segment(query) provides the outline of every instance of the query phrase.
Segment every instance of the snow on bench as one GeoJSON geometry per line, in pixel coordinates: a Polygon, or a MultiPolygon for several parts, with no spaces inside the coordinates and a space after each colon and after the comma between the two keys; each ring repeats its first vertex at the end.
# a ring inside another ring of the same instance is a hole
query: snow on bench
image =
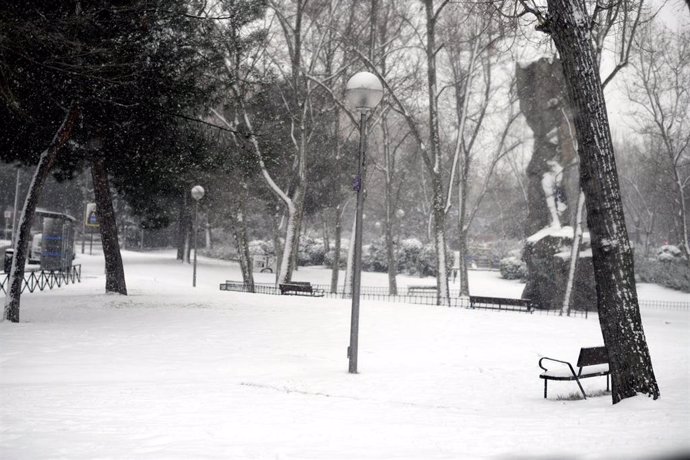
{"type": "Polygon", "coordinates": [[[606,390],[609,391],[609,368],[608,353],[605,346],[598,347],[581,348],[577,363],[578,370],[577,374],[572,365],[568,362],[546,357],[542,357],[539,361],[538,365],[543,371],[538,378],[544,379],[544,398],[547,398],[547,384],[548,380],[576,380],[585,400],[586,395],[579,379],[601,376],[605,376],[607,384],[606,390]],[[554,370],[545,368],[543,364],[545,360],[565,365],[568,367],[560,366],[554,370]]]}

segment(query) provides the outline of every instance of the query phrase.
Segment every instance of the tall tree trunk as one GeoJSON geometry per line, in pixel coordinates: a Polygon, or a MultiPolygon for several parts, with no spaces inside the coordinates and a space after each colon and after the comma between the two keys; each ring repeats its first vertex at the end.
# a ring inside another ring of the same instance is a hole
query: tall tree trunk
{"type": "Polygon", "coordinates": [[[323,235],[324,253],[326,253],[330,251],[330,236],[328,230],[328,224],[327,220],[323,214],[322,215],[322,229],[323,235]]]}
{"type": "Polygon", "coordinates": [[[299,250],[300,242],[302,238],[303,230],[303,213],[299,211],[299,207],[295,219],[295,223],[296,229],[295,234],[296,236],[293,243],[292,252],[292,268],[293,272],[299,270],[299,250]]]}
{"type": "Polygon", "coordinates": [[[176,240],[177,248],[177,260],[184,261],[188,261],[188,241],[187,239],[191,225],[191,213],[188,204],[187,194],[183,193],[179,203],[179,208],[176,240]]]}
{"type": "Polygon", "coordinates": [[[337,293],[337,289],[339,274],[339,265],[341,245],[342,235],[342,223],[341,204],[337,204],[335,211],[335,224],[334,247],[334,261],[332,269],[330,292],[335,294],[337,293]]]}
{"type": "Polygon", "coordinates": [[[436,58],[435,29],[438,12],[434,11],[434,0],[425,0],[426,22],[426,31],[427,35],[426,48],[429,108],[429,144],[431,160],[434,166],[430,172],[432,177],[433,196],[432,200],[433,214],[434,241],[436,252],[437,298],[437,304],[449,304],[449,293],[446,258],[445,204],[441,172],[441,151],[438,112],[436,58]]]}
{"type": "Polygon", "coordinates": [[[278,207],[273,215],[272,224],[273,238],[275,257],[275,266],[276,282],[278,279],[278,274],[279,276],[282,260],[282,254],[283,254],[281,241],[280,238],[280,212],[278,207]]]}
{"type": "Polygon", "coordinates": [[[381,121],[382,135],[384,158],[384,178],[385,192],[384,197],[385,213],[384,230],[386,251],[388,270],[389,295],[397,295],[397,261],[396,261],[392,228],[394,223],[393,217],[394,213],[393,209],[394,205],[393,190],[393,180],[395,164],[390,146],[390,139],[386,116],[384,115],[381,121]]]}
{"type": "Polygon", "coordinates": [[[467,263],[468,249],[467,239],[468,235],[467,212],[467,194],[470,160],[464,152],[464,148],[460,148],[463,152],[462,159],[458,176],[458,201],[459,205],[458,214],[458,252],[459,250],[458,272],[460,285],[459,292],[459,297],[469,297],[469,280],[467,263]]]}
{"type": "Polygon", "coordinates": [[[348,250],[346,266],[346,271],[345,275],[344,284],[343,294],[347,297],[352,295],[353,278],[354,256],[355,241],[356,217],[356,212],[353,217],[352,226],[348,250]]]}
{"type": "Polygon", "coordinates": [[[208,249],[213,249],[212,228],[209,218],[206,215],[205,222],[205,247],[208,249]]]}
{"type": "Polygon", "coordinates": [[[300,223],[301,212],[298,206],[302,206],[302,193],[301,186],[298,185],[294,195],[288,206],[288,212],[286,233],[281,266],[278,278],[278,283],[285,283],[290,281],[295,267],[296,259],[294,256],[296,243],[299,239],[300,223]]]}
{"type": "Polygon", "coordinates": [[[579,258],[580,249],[582,238],[582,215],[585,199],[584,194],[581,190],[578,197],[575,216],[573,220],[573,238],[571,248],[571,257],[569,266],[569,270],[564,299],[561,311],[561,315],[565,314],[569,316],[570,314],[570,306],[572,302],[572,291],[577,268],[577,262],[579,258]]]}
{"type": "Polygon", "coordinates": [[[674,178],[674,182],[676,186],[678,195],[678,199],[680,206],[680,236],[682,244],[682,250],[686,258],[686,263],[690,265],[690,250],[688,236],[688,219],[685,192],[683,181],[679,174],[678,166],[674,164],[673,168],[674,178]]]}
{"type": "Polygon", "coordinates": [[[247,292],[255,292],[253,273],[253,268],[248,239],[246,222],[244,216],[244,200],[239,200],[235,205],[235,212],[231,214],[231,225],[236,247],[240,260],[240,265],[244,286],[247,292]]]}
{"type": "Polygon", "coordinates": [[[612,383],[612,399],[614,404],[640,393],[659,398],[659,391],[642,325],[634,277],[634,266],[632,250],[627,234],[605,101],[596,57],[590,41],[589,18],[583,0],[548,0],[548,19],[542,28],[551,34],[562,60],[565,79],[575,116],[575,124],[580,156],[580,180],[586,199],[588,225],[591,236],[595,279],[600,323],[604,342],[608,349],[612,383]]]}
{"type": "Polygon", "coordinates": [[[120,250],[116,221],[107,173],[103,158],[93,158],[91,170],[96,204],[96,210],[105,261],[106,277],[105,291],[127,295],[124,270],[120,250]]]}
{"type": "Polygon", "coordinates": [[[20,321],[20,300],[28,249],[31,241],[31,227],[35,211],[40,198],[42,189],[49,174],[52,169],[60,150],[68,141],[72,135],[80,115],[80,111],[76,106],[72,106],[57,131],[47,149],[42,153],[32,179],[24,204],[19,222],[19,232],[15,232],[13,260],[9,276],[7,294],[4,307],[3,318],[15,323],[20,321]]]}
{"type": "Polygon", "coordinates": [[[437,305],[450,305],[448,275],[446,260],[446,252],[445,210],[441,179],[440,176],[434,178],[434,201],[433,205],[434,227],[434,241],[437,257],[436,263],[437,295],[437,305]]]}

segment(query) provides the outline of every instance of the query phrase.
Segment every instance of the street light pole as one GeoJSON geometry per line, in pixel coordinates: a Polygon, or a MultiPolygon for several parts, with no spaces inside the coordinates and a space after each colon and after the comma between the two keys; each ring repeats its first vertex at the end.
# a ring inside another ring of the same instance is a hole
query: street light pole
{"type": "Polygon", "coordinates": [[[196,287],[197,269],[197,245],[198,223],[198,212],[199,200],[203,197],[205,192],[202,186],[196,185],[198,186],[193,187],[191,191],[192,198],[195,200],[195,212],[194,225],[193,240],[194,247],[193,270],[193,287],[196,287]]]}
{"type": "Polygon", "coordinates": [[[367,123],[368,115],[381,99],[383,94],[383,88],[379,79],[375,75],[368,72],[359,72],[350,78],[346,86],[346,97],[348,104],[360,114],[359,128],[360,134],[360,141],[357,174],[353,183],[353,187],[357,194],[355,225],[354,258],[352,281],[352,298],[350,344],[348,348],[349,373],[357,373],[358,357],[359,313],[360,308],[362,236],[364,195],[365,191],[364,184],[366,169],[367,123]]]}
{"type": "Polygon", "coordinates": [[[367,111],[362,111],[360,118],[360,138],[359,153],[357,175],[354,182],[354,188],[357,194],[356,209],[355,238],[352,295],[350,343],[348,356],[349,360],[349,373],[357,373],[358,346],[359,324],[359,318],[361,275],[362,231],[364,192],[364,176],[366,169],[367,122],[367,111]]]}

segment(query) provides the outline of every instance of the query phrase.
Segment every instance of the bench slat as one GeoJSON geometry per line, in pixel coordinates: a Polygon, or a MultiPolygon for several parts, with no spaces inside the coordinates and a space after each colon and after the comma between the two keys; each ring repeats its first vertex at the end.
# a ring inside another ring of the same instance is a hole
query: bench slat
{"type": "Polygon", "coordinates": [[[608,355],[607,350],[605,346],[599,347],[581,348],[577,363],[577,367],[582,367],[608,363],[608,355]]]}

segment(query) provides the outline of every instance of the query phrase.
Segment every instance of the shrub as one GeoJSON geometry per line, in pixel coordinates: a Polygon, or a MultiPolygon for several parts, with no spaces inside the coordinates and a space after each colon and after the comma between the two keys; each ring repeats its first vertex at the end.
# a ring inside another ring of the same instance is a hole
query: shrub
{"type": "MultiPolygon", "coordinates": [[[[425,245],[415,238],[410,238],[402,241],[396,251],[396,255],[398,264],[398,272],[411,275],[426,276],[436,276],[436,254],[434,245],[431,243],[425,245]]],[[[446,266],[449,273],[453,265],[453,252],[447,249],[446,254],[446,266]]]]}
{"type": "Polygon", "coordinates": [[[299,265],[324,265],[325,253],[326,253],[323,241],[319,239],[316,239],[305,237],[300,240],[298,255],[298,261],[299,265]]]}
{"type": "Polygon", "coordinates": [[[500,260],[500,264],[499,268],[500,272],[502,278],[511,280],[516,279],[525,279],[527,275],[527,270],[525,262],[518,258],[519,257],[511,256],[500,260]]]}
{"type": "Polygon", "coordinates": [[[250,255],[275,255],[274,246],[272,241],[266,240],[253,240],[248,243],[250,255]]]}
{"type": "MultiPolygon", "coordinates": [[[[335,249],[330,249],[324,256],[324,265],[330,268],[333,268],[335,257],[335,249]]],[[[347,249],[341,248],[340,252],[339,263],[339,268],[345,268],[347,263],[347,249]]]]}
{"type": "Polygon", "coordinates": [[[671,262],[682,261],[684,257],[681,250],[677,246],[671,245],[662,245],[657,252],[657,260],[661,262],[671,262]]]}
{"type": "Polygon", "coordinates": [[[211,258],[225,260],[238,260],[239,258],[234,246],[225,244],[220,244],[216,243],[212,248],[205,248],[199,250],[199,254],[211,258]]]}
{"type": "Polygon", "coordinates": [[[386,251],[385,240],[381,238],[373,241],[368,245],[364,247],[363,246],[362,263],[363,270],[377,272],[387,272],[388,268],[388,261],[386,251]]]}
{"type": "Polygon", "coordinates": [[[423,244],[417,238],[410,238],[401,241],[397,251],[398,272],[413,275],[418,274],[418,260],[423,247],[423,244]]]}
{"type": "MultiPolygon", "coordinates": [[[[635,270],[636,278],[641,282],[653,283],[673,289],[680,290],[684,292],[690,292],[690,268],[682,257],[665,256],[657,259],[648,259],[641,257],[635,257],[635,270]]],[[[668,255],[668,252],[663,253],[668,255]]]]}

